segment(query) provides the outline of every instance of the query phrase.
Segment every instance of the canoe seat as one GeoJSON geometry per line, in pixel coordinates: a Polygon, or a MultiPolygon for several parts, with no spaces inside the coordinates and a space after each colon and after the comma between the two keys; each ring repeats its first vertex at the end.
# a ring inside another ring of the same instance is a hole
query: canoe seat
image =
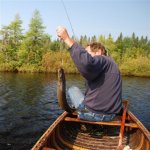
{"type": "Polygon", "coordinates": [[[93,124],[106,125],[118,126],[118,125],[120,126],[119,141],[118,143],[117,150],[122,150],[122,143],[124,134],[124,130],[125,126],[131,126],[129,127],[133,126],[132,127],[136,126],[136,124],[129,125],[129,123],[127,124],[126,122],[125,124],[127,111],[128,105],[128,101],[126,100],[127,101],[123,101],[123,112],[120,120],[116,122],[112,121],[108,122],[96,122],[81,120],[78,118],[69,118],[67,117],[63,119],[66,121],[73,121],[87,123],[93,124]]]}
{"type": "Polygon", "coordinates": [[[57,149],[47,147],[43,147],[42,150],[55,150],[57,149]]]}
{"type": "MultiPolygon", "coordinates": [[[[115,126],[121,126],[122,118],[123,120],[123,114],[125,113],[123,112],[121,117],[115,121],[103,122],[104,121],[100,122],[95,122],[83,120],[79,119],[81,118],[75,117],[65,117],[64,120],[67,121],[78,122],[92,124],[102,125],[115,126]]],[[[125,123],[125,126],[128,127],[134,128],[138,128],[137,124],[135,123],[125,123]]],[[[123,100],[124,111],[126,110],[127,112],[128,102],[126,99],[124,102],[123,100]]],[[[124,119],[126,119],[125,117],[124,119]]]]}
{"type": "MultiPolygon", "coordinates": [[[[79,118],[65,117],[64,120],[67,121],[78,122],[92,124],[102,125],[115,126],[121,126],[121,121],[117,121],[103,122],[95,122],[83,120],[79,119],[79,118]]],[[[137,124],[135,123],[125,123],[125,126],[128,127],[134,128],[138,128],[137,124]]]]}

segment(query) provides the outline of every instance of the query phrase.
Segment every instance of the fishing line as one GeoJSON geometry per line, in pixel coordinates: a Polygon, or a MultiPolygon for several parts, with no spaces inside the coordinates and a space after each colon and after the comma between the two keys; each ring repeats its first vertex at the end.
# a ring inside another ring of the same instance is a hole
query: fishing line
{"type": "Polygon", "coordinates": [[[60,41],[60,45],[61,55],[61,67],[63,68],[64,61],[63,60],[63,43],[64,42],[60,41]],[[61,51],[61,49],[62,49],[62,50],[61,51]]]}
{"type": "Polygon", "coordinates": [[[67,9],[63,0],[61,0],[61,2],[65,11],[67,18],[71,28],[74,38],[75,38],[75,34],[71,21],[69,16],[68,13],[67,9]]]}
{"type": "MultiPolygon", "coordinates": [[[[69,16],[68,13],[67,9],[63,0],[61,0],[61,2],[65,11],[65,13],[66,15],[71,28],[74,38],[75,40],[75,34],[71,21],[69,16]]],[[[63,69],[64,60],[63,62],[63,50],[62,52],[62,56],[61,65],[63,69]]],[[[62,41],[60,49],[61,48],[63,47],[63,42],[62,41]]]]}

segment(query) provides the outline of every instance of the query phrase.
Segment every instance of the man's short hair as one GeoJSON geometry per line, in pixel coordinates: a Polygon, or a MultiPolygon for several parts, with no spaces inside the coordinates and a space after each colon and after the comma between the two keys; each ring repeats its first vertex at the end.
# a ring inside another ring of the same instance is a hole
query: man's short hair
{"type": "Polygon", "coordinates": [[[107,51],[103,45],[101,43],[97,42],[93,42],[91,43],[90,43],[86,46],[90,46],[90,48],[92,52],[96,52],[99,51],[100,48],[102,52],[102,54],[107,56],[107,51]]]}

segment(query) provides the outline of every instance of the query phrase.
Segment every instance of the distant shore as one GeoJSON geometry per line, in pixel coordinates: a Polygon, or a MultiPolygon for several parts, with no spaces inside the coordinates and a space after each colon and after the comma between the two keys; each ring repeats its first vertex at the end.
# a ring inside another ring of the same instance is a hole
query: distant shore
{"type": "MultiPolygon", "coordinates": [[[[51,35],[45,32],[45,27],[42,21],[42,19],[39,11],[36,9],[29,24],[29,28],[26,32],[22,32],[23,30],[22,21],[19,15],[16,15],[12,21],[7,25],[3,26],[0,30],[0,71],[10,72],[47,73],[56,73],[59,67],[63,66],[65,73],[79,73],[72,60],[69,53],[67,45],[59,39],[52,40],[51,35]]],[[[98,36],[94,35],[90,37],[86,35],[82,35],[78,38],[74,37],[75,41],[85,48],[89,43],[98,42],[104,45],[107,51],[109,56],[111,56],[118,65],[121,73],[123,75],[129,76],[150,77],[150,39],[146,36],[137,36],[134,32],[129,36],[124,36],[122,31],[115,40],[112,36],[111,33],[107,36],[100,34],[98,36]]]]}
{"type": "MultiPolygon", "coordinates": [[[[63,67],[65,71],[66,74],[79,74],[78,70],[77,69],[73,63],[69,55],[67,56],[66,54],[66,59],[63,60],[63,65],[62,62],[57,60],[52,62],[53,61],[46,62],[48,63],[44,65],[30,64],[25,64],[21,66],[16,65],[18,64],[8,63],[1,63],[0,66],[0,72],[7,72],[24,73],[57,73],[57,69],[60,67],[63,67]]],[[[134,59],[127,60],[118,65],[122,76],[130,76],[141,77],[145,77],[150,78],[150,64],[149,59],[145,57],[146,58],[140,57],[142,58],[134,59]]]]}

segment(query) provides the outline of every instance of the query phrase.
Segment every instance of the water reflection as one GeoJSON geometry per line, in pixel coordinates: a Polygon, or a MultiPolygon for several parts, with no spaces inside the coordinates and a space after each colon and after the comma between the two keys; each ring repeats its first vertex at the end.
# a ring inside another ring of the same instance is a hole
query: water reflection
{"type": "MultiPolygon", "coordinates": [[[[0,73],[0,149],[12,149],[16,150],[25,149],[30,149],[36,141],[48,127],[63,111],[58,106],[56,95],[56,84],[57,74],[24,74],[4,73],[0,73]]],[[[123,98],[130,100],[130,108],[145,125],[146,127],[150,129],[150,125],[149,121],[150,117],[150,94],[149,90],[150,86],[150,79],[146,78],[133,78],[123,77],[123,98]]],[[[78,75],[66,75],[67,83],[67,88],[73,85],[79,86],[84,93],[84,81],[82,77],[78,75]]]]}
{"type": "Polygon", "coordinates": [[[129,108],[142,122],[150,131],[150,121],[149,123],[150,115],[150,78],[145,78],[131,77],[133,78],[128,77],[124,77],[123,80],[123,98],[125,99],[129,99],[129,108]]]}

